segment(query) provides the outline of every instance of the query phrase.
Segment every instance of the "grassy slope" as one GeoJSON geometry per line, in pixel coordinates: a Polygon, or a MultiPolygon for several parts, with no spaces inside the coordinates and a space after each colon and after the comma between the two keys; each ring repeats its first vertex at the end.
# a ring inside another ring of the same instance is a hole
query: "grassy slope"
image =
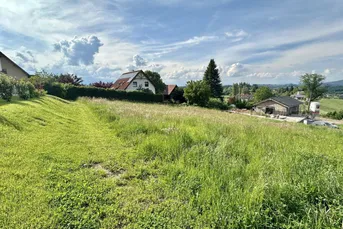
{"type": "Polygon", "coordinates": [[[342,156],[343,152],[342,131],[270,121],[197,108],[180,107],[176,108],[160,105],[149,105],[124,102],[110,102],[103,100],[83,100],[71,103],[49,97],[43,99],[0,106],[0,215],[0,227],[77,227],[81,228],[154,227],[224,227],[241,228],[246,226],[280,228],[307,228],[341,227],[343,195],[342,185],[343,179],[342,156]],[[113,172],[113,176],[106,176],[106,172],[92,168],[94,163],[100,163],[105,168],[113,172]]]}
{"type": "Polygon", "coordinates": [[[343,110],[343,100],[339,99],[322,99],[321,101],[320,99],[321,107],[321,112],[326,113],[330,112],[343,110]]]}

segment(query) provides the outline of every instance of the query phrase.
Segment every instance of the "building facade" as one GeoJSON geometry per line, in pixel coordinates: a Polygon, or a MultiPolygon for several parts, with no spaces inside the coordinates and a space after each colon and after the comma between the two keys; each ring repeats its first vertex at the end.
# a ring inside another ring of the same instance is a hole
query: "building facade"
{"type": "Polygon", "coordinates": [[[273,97],[260,102],[256,104],[255,105],[255,111],[267,114],[289,115],[295,114],[299,114],[301,102],[297,100],[287,96],[283,96],[281,97],[273,97]]]}
{"type": "Polygon", "coordinates": [[[20,67],[14,62],[1,52],[0,53],[0,72],[1,72],[8,75],[13,77],[18,80],[23,79],[31,77],[30,76],[27,72],[20,67]]]}
{"type": "Polygon", "coordinates": [[[118,90],[133,91],[137,91],[147,89],[151,91],[155,94],[156,92],[155,87],[146,74],[141,70],[137,71],[135,71],[129,72],[122,74],[112,87],[112,89],[118,90]]]}

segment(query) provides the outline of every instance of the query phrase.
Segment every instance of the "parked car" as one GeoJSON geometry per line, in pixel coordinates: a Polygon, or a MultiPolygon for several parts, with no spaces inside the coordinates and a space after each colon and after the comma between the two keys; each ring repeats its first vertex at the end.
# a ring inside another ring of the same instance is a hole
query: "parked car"
{"type": "Polygon", "coordinates": [[[331,128],[337,129],[340,128],[336,125],[335,124],[324,121],[315,121],[311,123],[312,125],[319,126],[325,126],[331,128]]]}

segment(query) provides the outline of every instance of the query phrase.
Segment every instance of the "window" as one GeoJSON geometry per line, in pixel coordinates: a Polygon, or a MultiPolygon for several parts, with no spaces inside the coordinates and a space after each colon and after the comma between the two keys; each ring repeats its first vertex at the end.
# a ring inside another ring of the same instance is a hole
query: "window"
{"type": "Polygon", "coordinates": [[[133,87],[137,87],[137,82],[133,82],[133,87]]]}
{"type": "Polygon", "coordinates": [[[149,82],[147,80],[145,83],[145,87],[149,87],[149,82]]]}

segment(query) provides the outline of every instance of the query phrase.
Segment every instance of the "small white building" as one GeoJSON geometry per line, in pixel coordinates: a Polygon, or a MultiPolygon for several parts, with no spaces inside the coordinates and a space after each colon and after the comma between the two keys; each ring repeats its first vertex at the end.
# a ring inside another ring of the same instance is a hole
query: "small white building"
{"type": "Polygon", "coordinates": [[[298,91],[297,93],[291,96],[293,98],[299,100],[306,100],[306,97],[304,92],[302,91],[298,91]]]}
{"type": "Polygon", "coordinates": [[[13,77],[18,80],[21,79],[29,78],[30,76],[29,74],[14,62],[9,58],[1,52],[0,53],[0,72],[8,75],[13,77]]]}
{"type": "Polygon", "coordinates": [[[124,73],[120,76],[118,80],[113,84],[112,89],[119,90],[131,91],[135,91],[144,89],[148,89],[152,91],[155,95],[156,92],[155,87],[146,74],[141,70],[137,71],[135,71],[124,73]]]}

